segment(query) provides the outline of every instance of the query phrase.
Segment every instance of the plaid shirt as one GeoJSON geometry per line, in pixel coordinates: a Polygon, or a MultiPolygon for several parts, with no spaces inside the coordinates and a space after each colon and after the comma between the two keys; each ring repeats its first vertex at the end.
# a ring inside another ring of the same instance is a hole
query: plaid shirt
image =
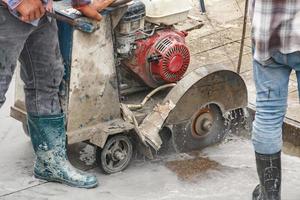
{"type": "Polygon", "coordinates": [[[249,13],[251,18],[252,24],[252,38],[255,49],[254,58],[258,61],[263,62],[268,60],[272,56],[273,52],[278,51],[285,54],[294,53],[292,52],[300,51],[300,0],[250,0],[249,9],[249,13]]]}

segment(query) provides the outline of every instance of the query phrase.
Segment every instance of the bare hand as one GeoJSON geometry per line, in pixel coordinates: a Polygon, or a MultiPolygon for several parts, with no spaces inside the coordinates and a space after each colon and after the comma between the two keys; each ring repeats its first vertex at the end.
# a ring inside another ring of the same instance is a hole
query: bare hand
{"type": "Polygon", "coordinates": [[[21,17],[21,20],[26,22],[30,22],[37,19],[41,18],[45,13],[45,9],[41,1],[42,0],[24,0],[17,6],[16,10],[20,13],[21,17]]]}
{"type": "Polygon", "coordinates": [[[78,8],[75,8],[78,10],[85,16],[92,19],[99,21],[101,21],[102,17],[97,10],[90,5],[84,5],[86,6],[82,6],[78,8]]]}
{"type": "Polygon", "coordinates": [[[111,3],[115,2],[115,0],[95,0],[89,5],[83,6],[75,9],[79,10],[83,15],[84,15],[89,18],[99,21],[101,21],[102,17],[99,13],[99,12],[108,7],[111,3]]]}
{"type": "Polygon", "coordinates": [[[91,6],[99,12],[100,12],[116,1],[117,0],[94,0],[91,4],[91,6]]]}

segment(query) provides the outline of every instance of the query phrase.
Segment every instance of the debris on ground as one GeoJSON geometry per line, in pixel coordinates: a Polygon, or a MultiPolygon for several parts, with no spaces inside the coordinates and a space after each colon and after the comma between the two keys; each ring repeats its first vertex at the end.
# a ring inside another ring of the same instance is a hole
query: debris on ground
{"type": "Polygon", "coordinates": [[[191,181],[199,176],[200,174],[205,172],[209,170],[217,169],[218,165],[220,164],[207,158],[201,157],[196,157],[196,158],[185,160],[181,160],[169,161],[165,164],[167,168],[168,168],[175,173],[176,173],[179,179],[185,181],[191,181]]]}

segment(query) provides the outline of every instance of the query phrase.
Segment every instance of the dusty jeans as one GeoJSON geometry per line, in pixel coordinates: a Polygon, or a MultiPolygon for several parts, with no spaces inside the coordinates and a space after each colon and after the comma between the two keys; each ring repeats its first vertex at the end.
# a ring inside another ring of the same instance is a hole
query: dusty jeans
{"type": "Polygon", "coordinates": [[[46,115],[59,114],[61,111],[58,94],[59,90],[59,86],[62,80],[64,69],[61,58],[59,48],[57,32],[57,28],[55,20],[49,21],[46,17],[42,18],[38,27],[35,27],[29,24],[23,23],[9,13],[5,8],[0,5],[0,107],[5,103],[5,94],[7,91],[13,75],[18,58],[21,63],[21,77],[25,84],[24,91],[25,89],[26,103],[27,112],[37,115],[46,115]]]}
{"type": "Polygon", "coordinates": [[[256,153],[265,154],[271,154],[278,153],[282,147],[282,127],[287,107],[288,88],[290,75],[293,69],[296,71],[298,82],[298,91],[300,84],[300,52],[297,52],[289,54],[283,54],[277,51],[270,60],[269,60],[263,65],[254,60],[253,64],[254,68],[254,78],[257,92],[256,109],[256,114],[253,126],[253,131],[252,138],[256,153]]]}

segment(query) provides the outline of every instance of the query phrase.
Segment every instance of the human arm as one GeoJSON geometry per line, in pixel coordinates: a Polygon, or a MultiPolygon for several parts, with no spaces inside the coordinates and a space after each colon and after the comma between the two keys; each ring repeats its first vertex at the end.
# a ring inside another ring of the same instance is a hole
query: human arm
{"type": "MultiPolygon", "coordinates": [[[[22,21],[28,22],[41,18],[45,13],[45,8],[41,0],[3,0],[8,6],[10,10],[17,11],[19,14],[22,21]]],[[[92,2],[89,0],[72,0],[72,5],[75,9],[79,10],[82,14],[89,18],[100,21],[103,17],[98,13],[107,7],[116,0],[95,0],[92,2]]]]}
{"type": "Polygon", "coordinates": [[[28,22],[32,21],[41,17],[45,14],[45,9],[41,1],[42,0],[4,0],[5,4],[6,3],[10,10],[16,10],[19,14],[22,21],[28,22]]]}
{"type": "Polygon", "coordinates": [[[112,3],[116,1],[114,0],[95,0],[91,2],[89,1],[91,0],[72,0],[72,6],[76,9],[80,11],[81,13],[87,17],[100,21],[102,18],[102,16],[98,13],[107,7],[112,3]]]}

